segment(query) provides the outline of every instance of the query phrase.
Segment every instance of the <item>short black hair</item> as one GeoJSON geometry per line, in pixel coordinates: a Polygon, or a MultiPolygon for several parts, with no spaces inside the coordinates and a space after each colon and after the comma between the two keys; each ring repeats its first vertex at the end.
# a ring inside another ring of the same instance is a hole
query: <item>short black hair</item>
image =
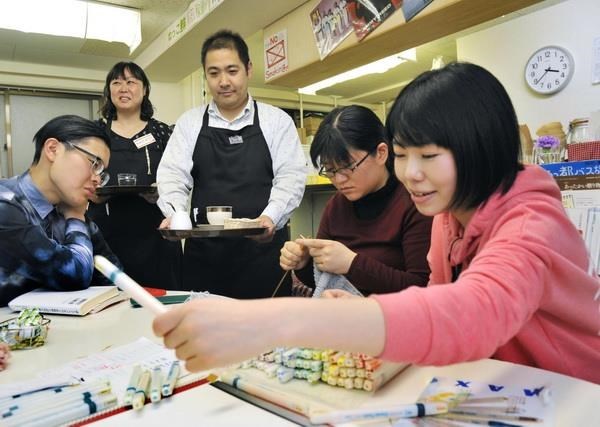
{"type": "Polygon", "coordinates": [[[117,119],[117,111],[111,99],[110,92],[110,83],[114,80],[119,78],[124,79],[126,70],[137,79],[143,82],[144,90],[144,95],[142,101],[140,115],[141,120],[148,121],[154,116],[154,108],[149,98],[151,89],[150,81],[141,67],[133,62],[119,62],[113,66],[107,75],[105,82],[100,110],[101,116],[108,120],[112,120],[117,119]]]}
{"type": "Polygon", "coordinates": [[[386,121],[388,135],[393,143],[405,147],[433,144],[450,150],[454,158],[457,172],[456,191],[448,208],[472,209],[480,206],[499,188],[504,195],[511,187],[518,172],[522,169],[520,140],[517,116],[508,94],[502,84],[487,70],[477,65],[456,61],[438,70],[427,71],[416,78],[402,90],[395,101],[386,121]]]}
{"type": "MultiPolygon", "coordinates": [[[[310,154],[313,165],[318,168],[327,163],[336,164],[348,164],[351,160],[349,149],[366,151],[372,154],[381,142],[385,142],[390,150],[386,129],[381,121],[373,111],[365,107],[356,105],[336,108],[326,115],[319,127],[311,145],[310,154]]],[[[393,157],[388,155],[387,167],[391,172],[393,168],[393,157]]]]}
{"type": "Polygon", "coordinates": [[[247,44],[239,34],[227,29],[222,29],[208,37],[203,44],[201,52],[201,57],[203,69],[205,69],[206,56],[209,51],[221,49],[230,49],[236,51],[247,72],[250,61],[247,44]]]}
{"type": "MultiPolygon", "coordinates": [[[[40,159],[43,146],[47,139],[54,138],[61,142],[70,142],[74,143],[84,139],[93,137],[101,139],[107,146],[110,150],[110,139],[104,128],[96,122],[74,115],[63,115],[52,119],[40,128],[33,137],[33,141],[35,145],[35,152],[32,164],[37,164],[40,159]]],[[[67,149],[71,149],[68,145],[64,145],[67,149]]]]}

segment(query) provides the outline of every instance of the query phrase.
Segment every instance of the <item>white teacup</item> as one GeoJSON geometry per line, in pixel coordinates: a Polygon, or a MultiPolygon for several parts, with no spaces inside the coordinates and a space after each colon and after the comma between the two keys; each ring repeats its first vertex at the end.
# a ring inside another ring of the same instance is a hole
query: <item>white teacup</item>
{"type": "Polygon", "coordinates": [[[209,224],[214,225],[223,225],[225,219],[232,217],[232,206],[207,206],[206,210],[207,218],[209,224]]]}
{"type": "Polygon", "coordinates": [[[170,229],[177,230],[192,230],[192,224],[188,213],[183,211],[177,211],[173,213],[170,219],[170,229]]]}

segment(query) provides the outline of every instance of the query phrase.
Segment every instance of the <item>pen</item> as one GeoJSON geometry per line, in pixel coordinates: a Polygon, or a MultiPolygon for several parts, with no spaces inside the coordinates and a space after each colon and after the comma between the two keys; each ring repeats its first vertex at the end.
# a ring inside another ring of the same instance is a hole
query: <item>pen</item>
{"type": "Polygon", "coordinates": [[[458,402],[458,405],[464,405],[473,404],[486,403],[505,402],[511,399],[505,396],[495,396],[497,397],[493,397],[471,398],[467,397],[464,399],[453,399],[452,402],[458,402]]]}
{"type": "Polygon", "coordinates": [[[144,370],[140,376],[137,388],[134,395],[132,399],[132,405],[134,410],[139,410],[144,406],[146,399],[146,395],[149,387],[151,375],[149,370],[144,370]]]}
{"type": "Polygon", "coordinates": [[[479,425],[484,425],[498,427],[524,427],[520,424],[515,424],[492,420],[484,419],[480,419],[466,416],[462,416],[449,413],[445,414],[437,415],[432,419],[446,420],[479,425]]]}
{"type": "Polygon", "coordinates": [[[150,394],[150,399],[152,403],[157,402],[161,400],[161,392],[162,376],[162,372],[160,367],[155,367],[152,371],[151,377],[150,394]]]}
{"type": "Polygon", "coordinates": [[[131,405],[133,396],[135,394],[142,370],[139,365],[135,365],[132,370],[129,382],[124,396],[123,403],[126,405],[131,405]]]}
{"type": "Polygon", "coordinates": [[[162,386],[162,395],[165,397],[170,396],[173,392],[176,383],[179,376],[180,367],[179,365],[179,361],[175,360],[171,365],[165,381],[162,386]]]}
{"type": "Polygon", "coordinates": [[[385,408],[370,408],[343,410],[339,410],[324,412],[319,411],[318,413],[314,412],[310,414],[310,421],[314,424],[321,424],[330,423],[328,424],[343,423],[361,420],[370,420],[396,418],[403,418],[420,417],[428,415],[443,414],[448,412],[448,404],[439,402],[441,403],[420,403],[395,405],[385,408]]]}
{"type": "Polygon", "coordinates": [[[166,307],[146,291],[137,283],[126,274],[120,270],[106,258],[100,255],[96,255],[94,258],[94,264],[96,269],[97,269],[112,282],[143,306],[153,312],[153,314],[158,315],[167,311],[166,307]]]}
{"type": "Polygon", "coordinates": [[[469,410],[465,410],[461,409],[451,409],[449,413],[458,415],[476,417],[481,417],[493,419],[535,422],[541,421],[540,419],[533,417],[514,414],[506,413],[495,413],[491,412],[479,411],[469,408],[469,410]]]}

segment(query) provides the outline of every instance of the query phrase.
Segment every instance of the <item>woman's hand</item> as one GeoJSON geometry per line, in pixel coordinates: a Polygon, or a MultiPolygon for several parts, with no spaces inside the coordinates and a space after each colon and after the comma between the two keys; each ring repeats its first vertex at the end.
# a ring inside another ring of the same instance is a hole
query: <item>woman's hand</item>
{"type": "Polygon", "coordinates": [[[284,271],[300,269],[306,266],[310,258],[309,252],[307,247],[298,243],[299,240],[286,242],[280,252],[280,265],[284,271]]]}
{"type": "Polygon", "coordinates": [[[309,253],[313,258],[314,263],[321,271],[336,274],[347,274],[353,260],[358,255],[341,243],[332,240],[314,239],[298,239],[299,243],[309,248],[309,253]]]}
{"type": "Polygon", "coordinates": [[[5,342],[0,342],[0,371],[1,371],[7,368],[9,358],[11,357],[10,350],[8,344],[4,343],[5,342]]]}
{"type": "Polygon", "coordinates": [[[256,301],[242,301],[222,298],[224,299],[200,299],[176,306],[154,319],[153,326],[154,334],[163,338],[166,348],[175,349],[176,357],[185,362],[186,369],[193,372],[229,365],[255,356],[271,348],[270,338],[271,328],[264,329],[266,313],[261,304],[256,301]]]}

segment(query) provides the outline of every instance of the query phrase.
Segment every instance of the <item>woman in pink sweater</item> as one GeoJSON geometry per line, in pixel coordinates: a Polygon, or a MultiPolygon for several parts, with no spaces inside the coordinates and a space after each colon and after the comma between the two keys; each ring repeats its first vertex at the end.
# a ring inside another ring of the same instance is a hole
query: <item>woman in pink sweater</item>
{"type": "Polygon", "coordinates": [[[518,124],[513,105],[501,83],[485,69],[471,64],[457,63],[420,75],[400,93],[388,117],[387,127],[394,144],[395,172],[421,213],[434,217],[431,248],[428,258],[432,272],[428,288],[412,287],[397,293],[360,298],[259,300],[255,301],[193,301],[156,318],[153,328],[193,371],[242,360],[279,345],[325,347],[376,355],[385,359],[427,365],[443,365],[489,357],[529,365],[600,383],[600,314],[599,309],[600,281],[591,268],[584,243],[562,208],[559,190],[550,175],[536,166],[521,166],[518,124]]]}

